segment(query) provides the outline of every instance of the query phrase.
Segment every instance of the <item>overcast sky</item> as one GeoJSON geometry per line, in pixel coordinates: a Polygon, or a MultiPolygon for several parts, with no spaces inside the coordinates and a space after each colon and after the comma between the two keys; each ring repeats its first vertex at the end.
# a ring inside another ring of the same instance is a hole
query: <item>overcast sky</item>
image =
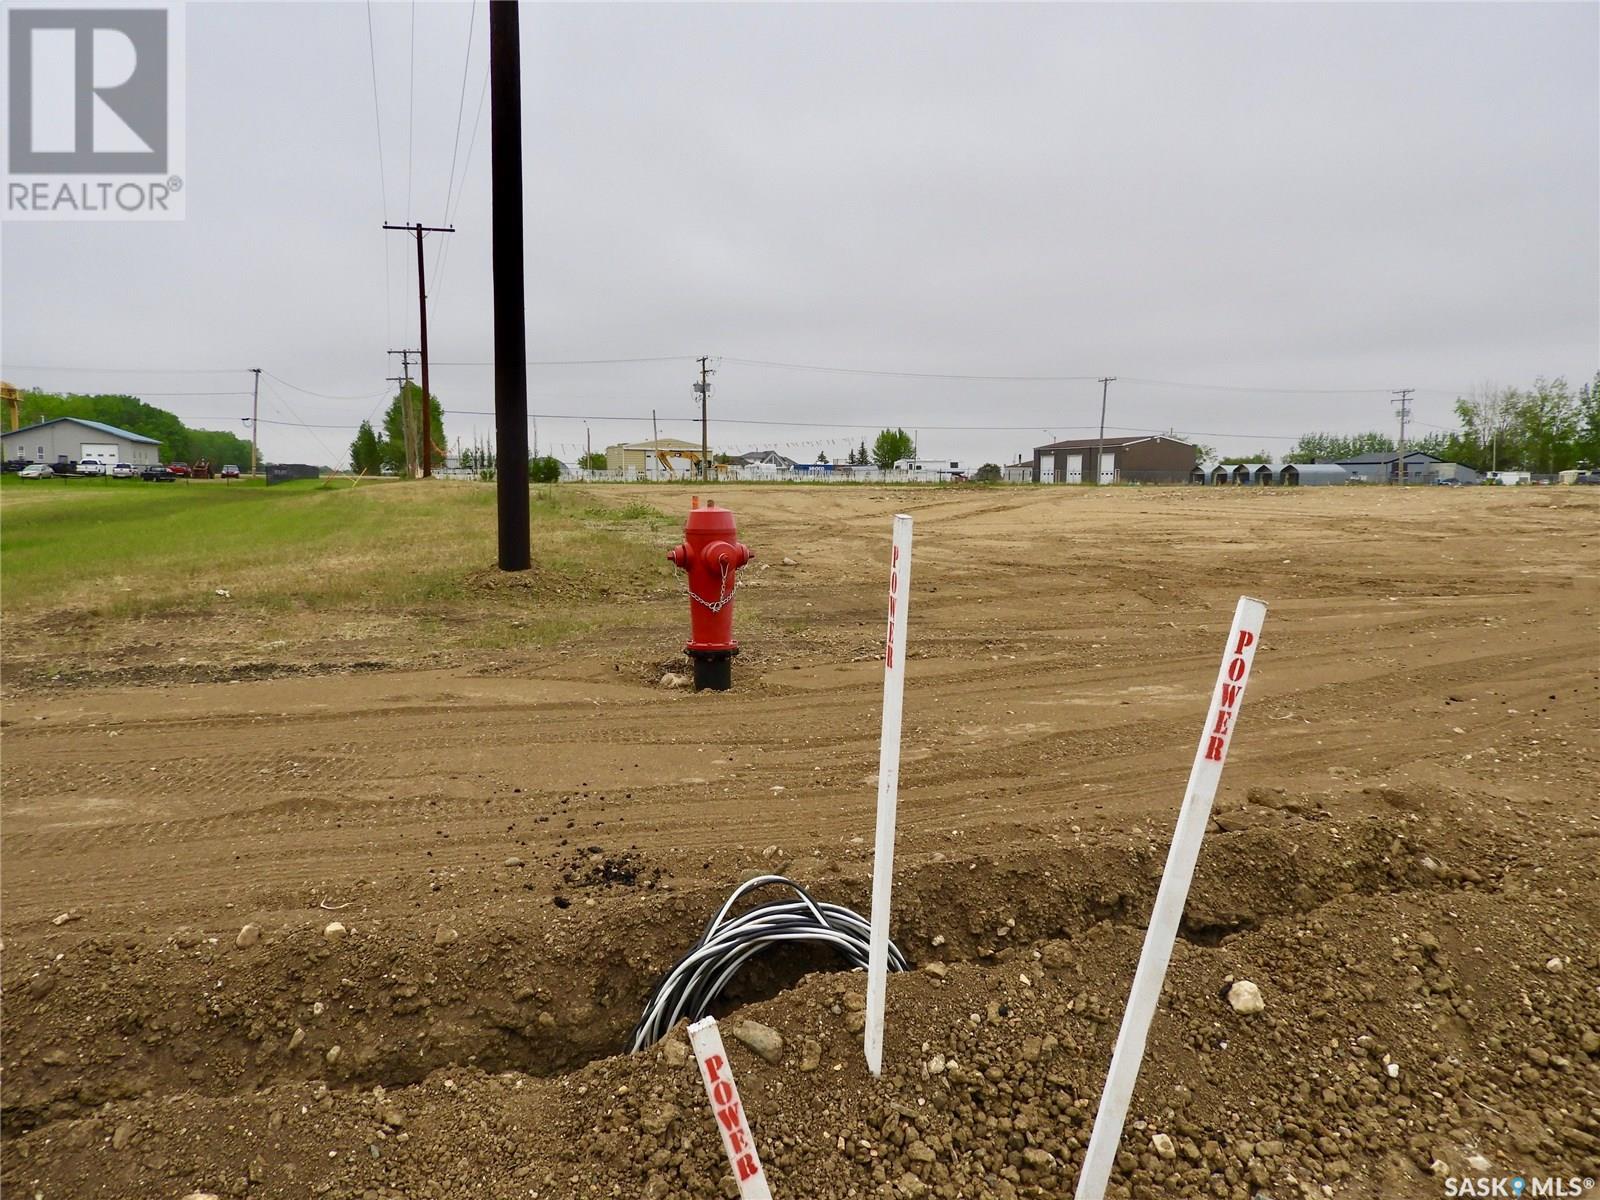
{"type": "MultiPolygon", "coordinates": [[[[648,363],[529,368],[534,411],[589,416],[595,445],[649,436],[653,408],[663,435],[692,436],[694,356],[720,356],[712,401],[714,447],[835,455],[884,424],[919,429],[924,456],[1006,461],[1051,438],[1092,434],[1108,374],[1112,431],[1171,429],[1224,450],[1285,449],[1302,430],[1394,429],[1388,389],[1414,386],[1422,429],[1448,425],[1460,390],[1564,374],[1576,384],[1600,367],[1600,5],[522,5],[528,357],[538,360],[672,358],[648,363]],[[736,358],[885,372],[1085,378],[1021,382],[804,371],[739,364],[736,358]]],[[[358,4],[189,4],[187,221],[169,224],[9,224],[3,229],[0,370],[23,386],[141,393],[198,426],[246,431],[249,395],[157,396],[162,391],[248,392],[250,366],[264,367],[262,452],[278,461],[342,461],[356,424],[381,404],[391,349],[417,343],[414,247],[383,220],[457,224],[441,264],[429,238],[433,386],[447,410],[492,410],[492,371],[492,357],[488,110],[476,120],[486,67],[487,8],[463,3],[381,4],[358,4]]],[[[539,448],[574,458],[585,438],[581,419],[540,419],[539,448]]],[[[489,436],[490,417],[450,414],[450,440],[489,436]]]]}

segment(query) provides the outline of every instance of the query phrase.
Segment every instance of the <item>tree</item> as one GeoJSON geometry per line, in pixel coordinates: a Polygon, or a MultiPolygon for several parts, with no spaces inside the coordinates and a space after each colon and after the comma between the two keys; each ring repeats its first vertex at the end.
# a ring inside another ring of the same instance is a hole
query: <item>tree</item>
{"type": "Polygon", "coordinates": [[[1200,464],[1220,461],[1217,450],[1213,446],[1202,444],[1195,444],[1195,464],[1200,464]]]}
{"type": "Polygon", "coordinates": [[[976,482],[984,483],[997,482],[1002,478],[1002,471],[998,464],[986,463],[978,468],[973,477],[976,482]]]}
{"type": "Polygon", "coordinates": [[[559,480],[561,472],[561,464],[557,458],[550,456],[539,456],[530,458],[528,466],[528,474],[531,482],[540,483],[551,483],[559,480]]]}
{"type": "Polygon", "coordinates": [[[193,462],[203,457],[219,463],[249,464],[250,442],[230,432],[189,428],[174,414],[126,394],[58,394],[31,389],[21,393],[19,409],[20,422],[24,426],[61,417],[75,417],[98,421],[160,441],[163,460],[193,462]]]}
{"type": "Polygon", "coordinates": [[[913,457],[915,448],[911,437],[902,427],[893,430],[885,429],[876,437],[871,453],[871,461],[881,470],[891,469],[896,461],[913,457]]]}
{"type": "Polygon", "coordinates": [[[828,457],[824,451],[819,451],[816,461],[819,464],[828,464],[829,460],[828,457]]]}
{"type": "MultiPolygon", "coordinates": [[[[403,383],[386,410],[383,420],[384,437],[380,444],[382,464],[393,469],[396,474],[404,476],[409,475],[409,466],[406,459],[405,420],[401,405],[404,398],[412,407],[413,418],[420,414],[421,387],[414,383],[403,383]]],[[[434,461],[442,461],[447,444],[444,432],[442,405],[437,396],[431,396],[430,401],[434,461]]],[[[421,456],[421,441],[417,445],[418,462],[421,456]]]]}
{"type": "Polygon", "coordinates": [[[356,436],[350,447],[350,455],[351,469],[357,473],[376,475],[380,472],[382,464],[382,452],[375,432],[370,422],[364,420],[360,425],[356,436]]]}
{"type": "Polygon", "coordinates": [[[590,452],[579,456],[578,465],[582,470],[601,471],[607,470],[607,456],[602,452],[590,452]]]}
{"type": "Polygon", "coordinates": [[[1336,461],[1373,453],[1387,453],[1396,450],[1395,442],[1386,434],[1377,430],[1351,435],[1328,433],[1304,433],[1282,460],[1288,463],[1303,463],[1336,461]]]}

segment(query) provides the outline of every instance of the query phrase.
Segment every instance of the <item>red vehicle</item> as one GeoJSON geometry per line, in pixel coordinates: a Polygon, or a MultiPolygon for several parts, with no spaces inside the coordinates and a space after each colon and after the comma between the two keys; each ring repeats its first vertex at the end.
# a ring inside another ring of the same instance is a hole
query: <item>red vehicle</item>
{"type": "Polygon", "coordinates": [[[191,475],[191,470],[188,464],[183,462],[174,462],[169,464],[167,469],[174,475],[182,477],[187,477],[191,475]]]}

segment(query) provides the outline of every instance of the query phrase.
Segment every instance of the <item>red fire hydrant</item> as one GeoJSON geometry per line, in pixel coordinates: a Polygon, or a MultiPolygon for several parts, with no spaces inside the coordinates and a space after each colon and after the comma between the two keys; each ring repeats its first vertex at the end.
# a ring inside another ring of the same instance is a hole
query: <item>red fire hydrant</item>
{"type": "Polygon", "coordinates": [[[708,501],[702,508],[695,499],[685,525],[684,542],[668,553],[668,560],[687,573],[692,635],[684,650],[694,660],[693,689],[728,690],[731,686],[731,660],[738,652],[738,644],[732,637],[733,602],[738,569],[755,557],[748,547],[737,541],[733,513],[708,501]]]}

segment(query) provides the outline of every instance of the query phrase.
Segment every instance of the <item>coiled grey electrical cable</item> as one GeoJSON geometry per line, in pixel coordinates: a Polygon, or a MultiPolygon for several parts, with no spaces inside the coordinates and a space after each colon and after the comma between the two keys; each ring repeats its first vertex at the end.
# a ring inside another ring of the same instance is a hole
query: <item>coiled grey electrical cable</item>
{"type": "MultiPolygon", "coordinates": [[[[800,885],[782,876],[764,874],[738,886],[703,931],[699,939],[658,983],[627,1043],[628,1053],[656,1044],[680,1019],[696,1020],[705,1015],[728,982],[751,957],[771,947],[796,941],[833,946],[853,969],[867,967],[870,933],[870,923],[848,908],[814,900],[800,885]],[[732,919],[727,915],[742,896],[767,885],[782,885],[794,890],[799,899],[764,903],[732,919]]],[[[909,963],[891,940],[888,947],[888,969],[892,972],[907,971],[909,963]]]]}

